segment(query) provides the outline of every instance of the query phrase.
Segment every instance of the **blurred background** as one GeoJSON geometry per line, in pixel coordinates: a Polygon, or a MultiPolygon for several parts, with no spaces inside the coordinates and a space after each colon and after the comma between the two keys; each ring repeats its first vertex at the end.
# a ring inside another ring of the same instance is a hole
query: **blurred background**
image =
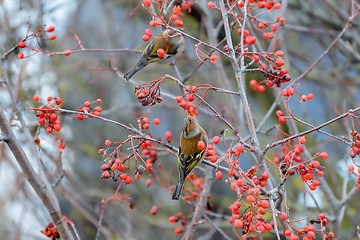
{"type": "MultiPolygon", "coordinates": [[[[25,59],[17,59],[18,50],[2,59],[1,74],[7,74],[20,109],[40,106],[31,99],[35,93],[45,100],[49,95],[62,97],[62,108],[75,110],[87,100],[102,99],[102,116],[129,125],[137,126],[137,118],[147,116],[151,121],[158,117],[162,123],[157,126],[152,124],[149,130],[156,138],[164,138],[165,131],[171,131],[174,137],[173,146],[177,147],[182,121],[186,114],[173,99],[178,95],[184,95],[178,85],[171,81],[163,81],[161,85],[164,101],[154,106],[142,107],[133,91],[136,82],[151,81],[168,74],[178,77],[172,65],[164,64],[152,64],[136,74],[132,83],[128,83],[111,71],[114,66],[123,74],[134,66],[140,56],[139,51],[117,52],[105,52],[111,49],[127,49],[142,50],[147,45],[141,39],[151,17],[139,0],[63,0],[55,1],[1,0],[0,5],[0,43],[1,57],[27,35],[45,25],[55,27],[56,39],[51,41],[32,40],[25,43],[52,52],[62,52],[67,49],[77,49],[78,43],[70,29],[78,35],[85,49],[103,49],[105,51],[74,53],[69,56],[36,53],[26,48],[19,50],[25,54],[25,59]]],[[[13,128],[33,164],[37,168],[28,142],[21,129],[27,126],[34,135],[39,132],[41,147],[38,154],[53,181],[60,175],[56,163],[58,158],[62,159],[65,176],[55,188],[63,213],[73,221],[82,239],[95,239],[102,199],[107,199],[114,194],[118,184],[109,179],[101,179],[101,167],[105,158],[97,152],[107,139],[119,142],[127,138],[130,133],[120,127],[94,119],[79,121],[72,114],[62,114],[61,119],[66,148],[60,155],[57,149],[55,139],[38,125],[35,111],[22,111],[26,126],[21,126],[14,114],[13,128]]],[[[337,36],[346,24],[351,12],[351,1],[329,0],[282,1],[284,9],[261,15],[261,20],[274,21],[281,13],[286,19],[286,25],[279,30],[277,43],[262,39],[262,33],[252,29],[258,37],[257,41],[265,51],[284,50],[287,70],[295,80],[318,58],[337,36]]],[[[320,63],[295,86],[296,94],[314,94],[314,100],[302,104],[296,108],[295,115],[316,126],[358,105],[359,101],[360,40],[359,19],[355,18],[350,28],[320,63]]],[[[140,180],[134,180],[133,184],[121,188],[121,194],[129,194],[132,203],[137,206],[133,209],[129,208],[129,200],[116,201],[106,204],[103,223],[105,230],[99,239],[148,239],[155,235],[157,239],[178,239],[182,237],[173,233],[175,227],[181,227],[181,223],[169,223],[168,217],[183,211],[184,215],[193,212],[193,205],[182,201],[171,201],[169,192],[158,183],[153,176],[145,172],[140,180]],[[150,208],[155,205],[161,205],[157,215],[150,215],[150,208]],[[146,179],[154,179],[151,187],[146,186],[146,179]]],[[[46,239],[40,232],[51,220],[42,203],[24,178],[12,154],[4,143],[0,143],[0,239],[46,239]]],[[[336,196],[340,198],[350,150],[348,146],[319,133],[313,133],[307,137],[309,151],[313,154],[324,151],[329,152],[329,159],[325,162],[326,170],[325,177],[336,196]]],[[[195,1],[190,13],[184,10],[184,32],[215,46],[226,36],[222,30],[213,39],[209,34],[209,21],[216,27],[221,20],[219,11],[207,8],[207,0],[195,1]]],[[[220,56],[215,65],[207,61],[191,77],[186,83],[191,85],[206,84],[237,91],[237,87],[230,61],[220,56]],[[221,73],[225,73],[229,81],[227,86],[221,73]]],[[[226,220],[231,214],[229,207],[237,198],[226,181],[214,179],[211,190],[213,211],[224,217],[213,219],[227,234],[235,239],[232,227],[226,220]]],[[[241,101],[229,95],[210,92],[204,97],[213,107],[239,129],[242,136],[247,137],[247,128],[243,114],[235,104],[241,101]]],[[[293,219],[314,215],[315,203],[308,194],[299,176],[289,179],[288,196],[293,219]]],[[[248,95],[255,122],[259,124],[275,99],[278,89],[269,88],[263,93],[255,92],[248,86],[248,95]]],[[[354,226],[359,222],[359,205],[355,199],[350,201],[339,231],[339,239],[351,239],[355,232],[354,226]]],[[[183,77],[190,73],[200,62],[195,53],[195,41],[186,38],[184,54],[176,60],[176,66],[183,77]]],[[[228,129],[203,105],[199,111],[198,120],[211,138],[228,129]]],[[[155,167],[155,174],[175,185],[177,181],[176,156],[159,152],[158,161],[169,176],[163,174],[161,170],[155,167]]],[[[325,130],[338,136],[348,136],[352,126],[348,119],[329,125],[325,130]]],[[[193,239],[220,239],[221,235],[207,224],[200,224],[193,239]]],[[[12,103],[5,85],[0,83],[0,104],[10,117],[12,111],[12,103]]],[[[312,193],[318,200],[317,205],[325,212],[330,214],[327,198],[319,189],[312,193]]],[[[274,141],[275,130],[267,134],[258,134],[263,147],[270,141],[274,141]]],[[[278,123],[274,114],[262,127],[263,133],[278,123]]],[[[253,164],[245,153],[240,166],[246,171],[253,164]]],[[[261,73],[251,72],[245,77],[260,81],[264,79],[261,73]]],[[[200,176],[204,176],[202,170],[213,171],[201,166],[195,172],[200,176]]],[[[349,186],[353,186],[356,178],[346,175],[349,186]]],[[[228,131],[226,143],[232,145],[232,133],[228,131]]],[[[294,97],[290,103],[291,110],[298,102],[299,98],[294,97]]],[[[233,42],[240,41],[235,28],[233,42]]],[[[220,152],[226,149],[222,142],[217,148],[220,152]]],[[[200,47],[208,55],[212,49],[200,47]]],[[[298,125],[300,132],[308,128],[303,125],[298,125]]],[[[268,152],[269,158],[280,148],[268,152]]],[[[161,32],[161,28],[153,28],[153,33],[161,32]]],[[[273,235],[267,234],[264,238],[273,239],[273,235]]],[[[286,125],[281,129],[287,131],[286,125]]]]}

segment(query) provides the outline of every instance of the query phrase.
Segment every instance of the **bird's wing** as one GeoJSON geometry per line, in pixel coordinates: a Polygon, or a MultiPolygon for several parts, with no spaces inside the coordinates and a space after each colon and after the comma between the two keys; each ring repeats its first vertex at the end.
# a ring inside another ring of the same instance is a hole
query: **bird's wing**
{"type": "MultiPolygon", "coordinates": [[[[202,150],[198,149],[193,155],[188,155],[182,152],[181,144],[180,144],[178,152],[178,157],[179,177],[180,182],[183,182],[187,176],[196,166],[202,159],[205,153],[205,150],[207,149],[202,150]]],[[[203,136],[202,135],[201,140],[203,140],[203,136]]]]}

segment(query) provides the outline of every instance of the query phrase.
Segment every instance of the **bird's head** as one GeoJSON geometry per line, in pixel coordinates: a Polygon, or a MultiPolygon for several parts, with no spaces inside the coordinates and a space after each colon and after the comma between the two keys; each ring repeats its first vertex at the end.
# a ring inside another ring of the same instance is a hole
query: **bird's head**
{"type": "Polygon", "coordinates": [[[198,134],[199,133],[199,129],[195,119],[193,117],[189,116],[188,116],[184,119],[183,124],[183,133],[185,137],[192,137],[198,134]]]}

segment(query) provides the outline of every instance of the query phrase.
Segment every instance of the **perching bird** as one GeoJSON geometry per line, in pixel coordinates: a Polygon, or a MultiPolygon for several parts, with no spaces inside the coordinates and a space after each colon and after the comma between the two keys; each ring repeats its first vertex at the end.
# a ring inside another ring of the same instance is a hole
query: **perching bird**
{"type": "Polygon", "coordinates": [[[169,62],[169,59],[173,59],[173,57],[180,55],[184,49],[184,40],[183,36],[179,33],[175,31],[170,29],[166,29],[156,37],[154,39],[144,50],[141,57],[138,62],[136,66],[129,70],[124,76],[125,79],[128,80],[138,71],[150,63],[159,62],[159,61],[164,62],[169,62]],[[157,51],[160,48],[164,50],[166,54],[164,57],[159,57],[157,51]]]}
{"type": "Polygon", "coordinates": [[[173,200],[179,200],[183,185],[188,174],[202,161],[205,156],[208,144],[208,138],[206,133],[197,123],[193,117],[187,116],[183,122],[183,126],[180,138],[178,153],[178,161],[179,179],[175,190],[172,197],[173,200]],[[201,150],[198,147],[198,142],[202,140],[205,144],[205,149],[201,150]]]}

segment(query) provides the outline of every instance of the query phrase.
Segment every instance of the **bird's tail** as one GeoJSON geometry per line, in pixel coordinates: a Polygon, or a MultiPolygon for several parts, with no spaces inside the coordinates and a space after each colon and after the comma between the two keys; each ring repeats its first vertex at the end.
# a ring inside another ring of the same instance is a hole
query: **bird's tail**
{"type": "Polygon", "coordinates": [[[124,77],[128,82],[129,80],[133,75],[147,65],[138,65],[128,71],[124,76],[124,77]]]}
{"type": "Polygon", "coordinates": [[[180,196],[183,186],[184,182],[180,183],[182,182],[178,182],[177,186],[176,187],[172,196],[172,199],[175,200],[179,200],[180,196]]]}

